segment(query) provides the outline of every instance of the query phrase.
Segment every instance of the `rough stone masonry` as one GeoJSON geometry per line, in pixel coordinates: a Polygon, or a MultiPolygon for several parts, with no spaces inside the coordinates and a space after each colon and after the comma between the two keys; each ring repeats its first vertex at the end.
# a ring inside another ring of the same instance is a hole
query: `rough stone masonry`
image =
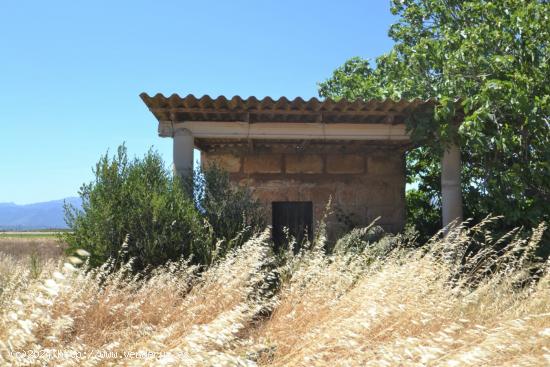
{"type": "MultiPolygon", "coordinates": [[[[201,163],[206,167],[213,163],[230,173],[231,180],[237,184],[251,188],[255,196],[269,209],[272,202],[283,201],[311,201],[313,205],[314,229],[316,224],[325,214],[329,198],[332,202],[331,213],[327,218],[328,235],[331,239],[354,227],[367,225],[376,218],[381,217],[377,223],[388,231],[397,232],[403,228],[405,219],[405,197],[404,150],[397,147],[392,148],[368,145],[357,145],[351,150],[349,144],[308,143],[304,148],[298,144],[278,143],[257,144],[254,152],[240,152],[238,148],[228,145],[222,150],[201,153],[201,163]]],[[[271,221],[271,211],[267,210],[269,223],[271,221]]]]}
{"type": "MultiPolygon", "coordinates": [[[[248,187],[265,206],[268,221],[273,224],[274,237],[283,227],[294,227],[294,233],[304,233],[303,228],[315,230],[319,222],[325,216],[327,204],[331,199],[330,215],[326,219],[329,240],[350,229],[370,224],[375,218],[380,217],[378,223],[388,231],[397,232],[403,228],[405,221],[405,152],[414,147],[407,126],[418,117],[433,115],[436,100],[362,100],[348,101],[288,99],[284,97],[274,100],[268,97],[262,99],[220,96],[214,99],[208,96],[197,98],[192,95],[181,97],[176,94],[169,97],[158,94],[152,97],[144,93],[140,96],[158,121],[159,136],[173,138],[174,168],[176,174],[183,176],[192,174],[194,148],[200,150],[202,165],[206,167],[215,163],[228,172],[233,183],[248,187]]],[[[442,158],[442,217],[444,226],[462,218],[460,171],[460,148],[452,144],[444,150],[442,158]]]]}

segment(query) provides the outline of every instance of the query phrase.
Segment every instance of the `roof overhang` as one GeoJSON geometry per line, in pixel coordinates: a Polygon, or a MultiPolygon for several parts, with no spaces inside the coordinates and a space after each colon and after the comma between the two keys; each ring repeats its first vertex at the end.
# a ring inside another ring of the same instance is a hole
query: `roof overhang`
{"type": "Polygon", "coordinates": [[[243,99],[239,96],[228,99],[222,96],[214,99],[206,95],[198,99],[192,95],[183,98],[177,95],[168,97],[158,94],[152,97],[142,92],[141,98],[157,119],[159,136],[172,137],[176,129],[184,128],[190,130],[195,137],[201,139],[267,139],[286,140],[305,139],[328,140],[358,140],[383,141],[392,140],[409,141],[409,136],[405,127],[406,120],[414,113],[427,108],[432,109],[435,104],[435,100],[378,100],[334,101],[330,99],[320,101],[315,98],[305,101],[300,98],[289,100],[285,97],[275,100],[268,97],[260,100],[254,97],[243,99]]]}

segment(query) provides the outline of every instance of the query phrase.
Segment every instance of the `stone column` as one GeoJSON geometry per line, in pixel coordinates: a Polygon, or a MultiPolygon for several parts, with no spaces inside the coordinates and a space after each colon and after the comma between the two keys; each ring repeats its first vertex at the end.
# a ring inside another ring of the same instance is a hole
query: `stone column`
{"type": "Polygon", "coordinates": [[[193,161],[194,139],[192,133],[187,129],[175,126],[173,136],[173,165],[174,173],[183,178],[191,177],[193,172],[193,161]]]}
{"type": "Polygon", "coordinates": [[[455,144],[452,144],[444,150],[441,165],[441,177],[442,199],[442,222],[443,228],[457,218],[460,223],[463,219],[461,185],[461,163],[459,146],[455,144]]]}

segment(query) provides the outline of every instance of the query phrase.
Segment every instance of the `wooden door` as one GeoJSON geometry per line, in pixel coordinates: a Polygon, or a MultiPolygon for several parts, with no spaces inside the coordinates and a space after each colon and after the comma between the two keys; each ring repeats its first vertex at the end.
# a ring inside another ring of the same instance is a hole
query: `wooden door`
{"type": "MultiPolygon", "coordinates": [[[[313,217],[312,202],[272,202],[272,233],[274,242],[277,249],[287,242],[283,229],[286,226],[289,230],[289,234],[296,238],[298,246],[304,241],[306,234],[309,239],[313,237],[312,225],[313,217]]],[[[300,248],[298,247],[296,251],[300,248]]]]}

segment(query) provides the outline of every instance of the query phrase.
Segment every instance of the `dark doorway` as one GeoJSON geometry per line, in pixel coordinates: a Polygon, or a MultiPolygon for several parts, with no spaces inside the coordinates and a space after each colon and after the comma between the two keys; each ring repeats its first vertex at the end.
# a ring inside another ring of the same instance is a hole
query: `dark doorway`
{"type": "MultiPolygon", "coordinates": [[[[282,228],[287,227],[290,235],[296,238],[298,246],[302,244],[307,232],[307,236],[310,240],[313,234],[312,227],[312,216],[313,212],[312,207],[312,202],[272,202],[272,214],[273,238],[276,248],[279,249],[286,241],[286,237],[282,228]]],[[[294,250],[297,251],[298,247],[294,250]]]]}

